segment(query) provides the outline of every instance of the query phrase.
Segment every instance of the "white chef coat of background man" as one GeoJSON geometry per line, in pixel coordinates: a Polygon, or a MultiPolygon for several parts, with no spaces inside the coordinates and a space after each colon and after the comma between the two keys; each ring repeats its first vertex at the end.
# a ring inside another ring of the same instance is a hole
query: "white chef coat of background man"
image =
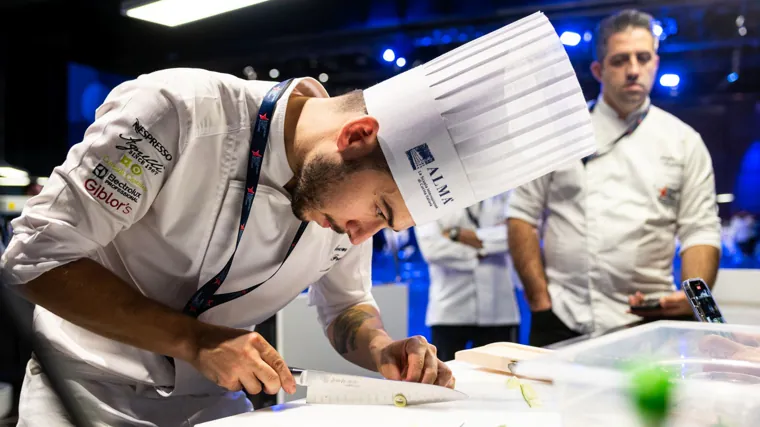
{"type": "MultiPolygon", "coordinates": [[[[13,226],[15,234],[2,258],[2,279],[37,305],[34,326],[41,340],[59,354],[76,400],[97,408],[108,425],[187,426],[252,409],[242,390],[255,393],[295,392],[294,379],[277,351],[251,330],[307,289],[331,344],[345,359],[393,379],[453,386],[451,372],[436,356],[436,350],[420,336],[394,341],[386,333],[370,290],[371,236],[382,228],[405,229],[503,192],[593,152],[593,130],[578,81],[557,34],[546,17],[539,12],[368,89],[331,99],[315,79],[305,78],[275,84],[193,69],[157,71],[120,85],[110,93],[80,143],[73,146],[63,164],[55,168],[41,194],[31,199],[13,226]],[[513,115],[506,123],[503,111],[513,115]]],[[[35,361],[30,360],[20,405],[20,426],[65,425],[62,410],[35,361]]]]}
{"type": "Polygon", "coordinates": [[[711,286],[715,281],[721,244],[711,158],[699,134],[677,118],[651,104],[649,96],[658,69],[657,38],[652,34],[652,17],[636,10],[625,10],[602,21],[596,39],[597,60],[592,65],[593,74],[602,84],[601,94],[593,107],[592,118],[598,147],[596,155],[542,177],[515,190],[508,209],[510,250],[532,310],[531,345],[543,346],[584,333],[602,331],[641,319],[627,312],[630,304],[638,305],[645,297],[659,299],[662,310],[635,313],[644,316],[691,316],[692,311],[682,291],[675,292],[672,265],[676,237],[681,242],[682,278],[702,277],[711,286]],[[545,212],[543,262],[535,225],[545,212]]]}
{"type": "Polygon", "coordinates": [[[431,343],[436,346],[440,360],[453,360],[456,351],[465,349],[468,342],[477,347],[496,342],[517,342],[520,317],[515,295],[511,262],[508,255],[506,217],[506,210],[509,193],[504,193],[469,207],[452,212],[433,222],[418,226],[415,230],[421,252],[429,267],[430,283],[426,322],[431,329],[431,343]]]}

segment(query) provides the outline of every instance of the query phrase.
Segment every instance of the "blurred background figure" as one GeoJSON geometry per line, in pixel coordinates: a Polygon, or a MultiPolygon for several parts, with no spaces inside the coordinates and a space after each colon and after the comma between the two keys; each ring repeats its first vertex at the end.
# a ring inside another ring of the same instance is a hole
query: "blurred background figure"
{"type": "Polygon", "coordinates": [[[745,211],[741,211],[733,215],[727,225],[724,232],[724,238],[726,250],[736,263],[741,264],[745,258],[752,258],[756,256],[759,238],[758,233],[759,226],[754,215],[745,211]]]}
{"type": "Polygon", "coordinates": [[[658,41],[652,16],[636,10],[624,10],[601,21],[596,36],[596,59],[591,66],[592,73],[601,85],[601,94],[590,106],[597,142],[597,153],[575,164],[542,177],[516,190],[509,207],[510,250],[533,313],[530,342],[537,346],[546,346],[587,333],[603,331],[635,322],[639,317],[685,319],[693,318],[685,294],[674,285],[673,264],[676,237],[680,242],[682,279],[701,277],[712,287],[716,278],[721,244],[714,176],[711,157],[699,133],[682,121],[652,104],[649,95],[654,86],[659,64],[658,41]],[[547,215],[542,258],[536,224],[543,214],[547,215]],[[636,311],[629,307],[643,304],[645,298],[659,301],[660,309],[636,311]]]}
{"type": "Polygon", "coordinates": [[[431,328],[432,343],[438,348],[438,355],[441,360],[453,360],[455,352],[466,348],[469,342],[474,348],[495,342],[517,342],[520,316],[515,294],[515,281],[507,244],[506,211],[509,192],[484,201],[479,204],[449,214],[435,222],[414,228],[421,252],[429,267],[430,283],[426,322],[431,328]]]}

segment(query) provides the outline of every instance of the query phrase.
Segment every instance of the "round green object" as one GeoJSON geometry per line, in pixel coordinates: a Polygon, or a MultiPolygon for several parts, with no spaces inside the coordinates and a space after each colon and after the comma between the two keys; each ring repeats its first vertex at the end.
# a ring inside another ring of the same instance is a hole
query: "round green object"
{"type": "Polygon", "coordinates": [[[639,414],[648,421],[658,424],[664,421],[668,415],[673,395],[673,385],[670,381],[670,375],[663,369],[656,367],[648,367],[634,371],[632,379],[632,396],[639,414]]]}

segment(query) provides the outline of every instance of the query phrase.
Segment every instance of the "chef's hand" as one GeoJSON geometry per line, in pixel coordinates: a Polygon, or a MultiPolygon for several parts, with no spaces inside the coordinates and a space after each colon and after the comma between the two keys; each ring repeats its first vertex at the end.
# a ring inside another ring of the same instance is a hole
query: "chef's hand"
{"type": "Polygon", "coordinates": [[[204,324],[203,331],[199,332],[193,357],[189,362],[199,371],[218,385],[232,391],[238,391],[244,388],[250,394],[256,395],[262,391],[271,395],[276,394],[281,388],[292,395],[296,389],[295,381],[286,363],[278,353],[259,333],[249,331],[204,324]]]}
{"type": "Polygon", "coordinates": [[[432,384],[454,388],[455,380],[451,371],[444,363],[437,358],[437,349],[422,336],[416,336],[402,340],[394,341],[379,350],[374,356],[379,372],[386,378],[393,380],[399,380],[432,384]]]}
{"type": "MultiPolygon", "coordinates": [[[[677,291],[669,295],[662,297],[659,301],[662,309],[642,311],[629,310],[630,313],[643,317],[672,317],[690,315],[694,313],[684,291],[677,291]]],[[[629,305],[633,306],[638,305],[644,302],[645,298],[644,294],[639,291],[634,295],[629,295],[629,305]]]]}

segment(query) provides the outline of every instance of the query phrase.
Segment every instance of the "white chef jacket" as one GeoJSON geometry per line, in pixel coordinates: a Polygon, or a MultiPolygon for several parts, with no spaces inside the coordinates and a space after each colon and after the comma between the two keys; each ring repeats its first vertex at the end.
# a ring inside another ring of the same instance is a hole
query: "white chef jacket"
{"type": "Polygon", "coordinates": [[[639,290],[654,297],[665,295],[675,290],[672,266],[676,237],[681,241],[681,252],[695,245],[709,245],[720,249],[720,231],[711,158],[699,134],[674,116],[654,106],[636,131],[613,146],[611,142],[621,135],[649,104],[649,100],[626,121],[621,120],[600,95],[592,115],[599,153],[606,153],[584,165],[579,161],[516,189],[510,201],[509,216],[535,225],[545,211],[543,250],[548,286],[554,312],[569,328],[581,333],[601,331],[640,319],[628,313],[628,296],[639,290]]]}
{"type": "Polygon", "coordinates": [[[516,279],[508,254],[506,221],[506,210],[509,193],[505,193],[486,200],[469,208],[472,220],[465,209],[452,212],[434,222],[415,227],[419,248],[429,267],[430,285],[426,321],[426,325],[471,325],[488,326],[515,325],[521,323],[514,290],[516,279]],[[455,242],[443,236],[443,231],[453,227],[475,230],[478,237],[483,243],[483,248],[479,250],[459,242],[455,242]]]}
{"type": "MultiPolygon", "coordinates": [[[[274,82],[252,81],[198,69],[171,69],[145,75],[116,87],[97,111],[95,122],[87,129],[82,142],[72,147],[63,165],[56,167],[41,194],[29,200],[21,216],[12,222],[14,236],[2,258],[2,277],[7,284],[23,284],[51,269],[86,256],[98,262],[148,297],[180,311],[194,292],[222,269],[233,253],[239,223],[250,151],[251,126],[263,98],[274,82]]],[[[320,321],[325,328],[342,310],[359,303],[375,304],[370,292],[371,242],[352,247],[347,237],[311,223],[284,266],[267,283],[242,297],[205,311],[198,319],[207,323],[249,329],[276,313],[310,285],[310,302],[316,305],[320,321]]],[[[284,120],[288,96],[295,90],[306,96],[328,97],[323,87],[310,77],[294,81],[284,93],[272,118],[270,134],[251,214],[231,268],[218,294],[241,290],[268,279],[280,265],[301,222],[292,213],[289,196],[283,187],[292,177],[284,146],[284,120]]],[[[175,370],[163,356],[110,340],[76,326],[38,306],[33,324],[41,337],[86,371],[95,367],[98,380],[109,374],[114,380],[154,385],[167,394],[179,395],[222,392],[187,363],[177,360],[175,370]]]]}

